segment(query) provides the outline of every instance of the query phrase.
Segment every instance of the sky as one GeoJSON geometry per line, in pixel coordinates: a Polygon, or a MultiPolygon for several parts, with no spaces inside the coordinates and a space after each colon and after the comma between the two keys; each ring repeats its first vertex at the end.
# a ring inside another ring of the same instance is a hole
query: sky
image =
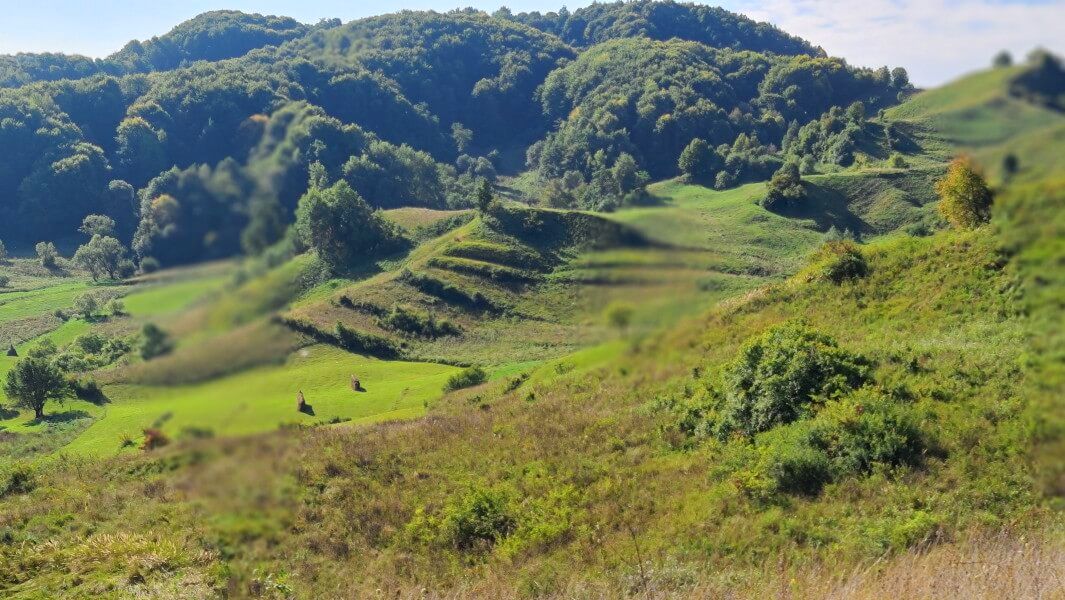
{"type": "MultiPolygon", "coordinates": [[[[825,48],[829,54],[846,58],[851,64],[863,66],[904,66],[917,86],[934,86],[988,65],[993,54],[1005,48],[1020,59],[1037,45],[1065,55],[1065,0],[722,0],[713,3],[762,21],[768,21],[825,48]]],[[[164,33],[178,23],[204,11],[222,8],[289,16],[308,23],[335,16],[345,21],[405,9],[446,10],[460,6],[471,6],[491,11],[504,4],[515,12],[555,10],[564,3],[571,10],[590,4],[592,0],[300,0],[7,0],[0,0],[4,7],[0,27],[0,53],[53,51],[103,57],[121,48],[130,39],[145,39],[164,33]]]]}

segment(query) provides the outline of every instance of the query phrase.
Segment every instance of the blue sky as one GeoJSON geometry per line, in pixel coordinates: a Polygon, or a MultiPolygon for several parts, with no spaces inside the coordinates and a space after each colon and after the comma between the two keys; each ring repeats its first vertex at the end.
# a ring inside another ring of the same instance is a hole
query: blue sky
{"type": "MultiPolygon", "coordinates": [[[[1003,48],[1022,56],[1038,45],[1065,54],[1065,0],[725,0],[715,3],[757,19],[769,21],[824,47],[832,55],[842,56],[858,66],[904,65],[918,85],[935,85],[987,64],[994,53],[1003,48]]],[[[448,10],[457,6],[472,6],[492,11],[503,3],[516,12],[528,10],[555,10],[564,3],[572,10],[588,4],[592,0],[304,0],[78,0],[6,0],[0,23],[0,53],[56,51],[105,57],[132,38],[143,39],[167,32],[172,26],[203,11],[222,8],[291,16],[306,23],[333,16],[347,20],[404,9],[448,10]]]]}

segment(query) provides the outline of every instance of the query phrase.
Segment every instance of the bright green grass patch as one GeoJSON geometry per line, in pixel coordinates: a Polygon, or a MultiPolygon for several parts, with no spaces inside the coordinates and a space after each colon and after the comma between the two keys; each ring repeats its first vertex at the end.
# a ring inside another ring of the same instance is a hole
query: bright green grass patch
{"type": "Polygon", "coordinates": [[[136,317],[148,317],[174,313],[186,308],[203,297],[221,288],[228,278],[222,275],[215,275],[210,277],[179,281],[150,286],[143,291],[136,292],[129,295],[123,299],[127,313],[136,317]]]}
{"type": "Polygon", "coordinates": [[[75,297],[88,291],[94,287],[83,281],[73,280],[38,289],[0,294],[0,323],[18,319],[37,316],[50,313],[58,309],[65,309],[71,306],[75,297]]]}
{"type": "Polygon", "coordinates": [[[240,435],[272,430],[283,424],[299,423],[308,425],[338,419],[366,422],[418,416],[427,402],[439,396],[446,380],[457,368],[438,364],[380,360],[347,353],[334,348],[318,345],[296,353],[283,365],[257,368],[200,384],[170,387],[127,385],[108,386],[105,391],[112,402],[105,406],[104,416],[72,442],[64,451],[105,456],[117,452],[124,435],[138,440],[143,429],[161,421],[164,433],[176,437],[186,426],[208,429],[219,435],[240,435]],[[296,412],[296,393],[302,390],[314,414],[296,412]],[[351,374],[358,375],[366,392],[354,392],[350,387],[351,374]]]}

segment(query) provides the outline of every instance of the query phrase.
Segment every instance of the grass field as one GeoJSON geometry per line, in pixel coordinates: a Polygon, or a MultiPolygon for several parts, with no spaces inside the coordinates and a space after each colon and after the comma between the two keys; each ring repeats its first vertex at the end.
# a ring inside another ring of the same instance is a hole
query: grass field
{"type": "Polygon", "coordinates": [[[283,425],[296,424],[308,425],[342,419],[357,423],[412,417],[423,413],[427,403],[439,396],[446,380],[457,368],[442,365],[382,360],[354,355],[326,346],[317,345],[300,350],[282,366],[256,368],[231,376],[189,386],[160,386],[115,385],[105,389],[111,403],[104,405],[99,419],[63,450],[67,452],[100,455],[117,453],[124,435],[139,441],[142,429],[158,424],[167,435],[178,436],[187,427],[206,429],[217,435],[239,435],[274,430],[283,425]],[[302,414],[296,410],[296,393],[302,390],[312,410],[302,414]],[[366,392],[354,392],[350,387],[351,374],[358,375],[366,392]]]}

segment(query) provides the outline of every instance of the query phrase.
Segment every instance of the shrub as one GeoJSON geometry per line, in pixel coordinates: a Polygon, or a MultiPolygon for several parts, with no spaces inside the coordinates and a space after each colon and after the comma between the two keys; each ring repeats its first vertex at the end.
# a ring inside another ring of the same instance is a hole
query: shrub
{"type": "Polygon", "coordinates": [[[158,260],[151,256],[141,259],[139,265],[140,273],[152,273],[158,271],[160,268],[160,264],[158,260]]]}
{"type": "Polygon", "coordinates": [[[168,334],[153,323],[146,323],[143,327],[141,333],[141,342],[140,353],[142,358],[147,361],[170,352],[173,348],[173,344],[168,334]]]}
{"type": "Polygon", "coordinates": [[[738,357],[724,367],[721,377],[721,408],[717,431],[719,437],[726,438],[736,431],[750,436],[793,421],[812,413],[812,405],[848,392],[866,382],[870,368],[868,360],[840,348],[833,338],[800,324],[785,324],[773,328],[743,344],[738,357]]]}
{"type": "Polygon", "coordinates": [[[444,391],[447,392],[478,385],[487,381],[487,373],[481,367],[474,366],[465,369],[451,376],[447,381],[444,387],[444,391]]]}
{"type": "Polygon", "coordinates": [[[123,301],[117,298],[110,299],[105,306],[105,310],[111,315],[116,317],[126,315],[126,309],[123,301]]]}
{"type": "Polygon", "coordinates": [[[517,522],[510,508],[512,494],[508,489],[501,487],[486,488],[482,487],[472,487],[460,495],[452,496],[437,516],[426,515],[419,511],[407,527],[409,535],[422,541],[467,552],[483,552],[489,550],[499,541],[505,538],[515,530],[517,522]]]}
{"type": "Polygon", "coordinates": [[[390,313],[378,319],[378,324],[383,328],[401,331],[409,334],[427,338],[435,338],[450,335],[457,335],[460,331],[458,327],[448,320],[437,320],[432,313],[426,313],[407,307],[395,305],[390,313]]]}
{"type": "Polygon", "coordinates": [[[810,495],[818,494],[823,486],[832,480],[831,461],[823,449],[816,447],[811,443],[809,422],[802,421],[761,434],[756,441],[759,452],[759,467],[772,482],[772,491],[810,495]]]}
{"type": "Polygon", "coordinates": [[[839,400],[829,402],[812,422],[810,432],[811,443],[825,452],[831,459],[832,473],[836,477],[869,472],[876,464],[899,465],[914,465],[919,463],[924,452],[928,446],[912,407],[869,389],[863,389],[839,400]]]}
{"type": "Polygon", "coordinates": [[[11,495],[18,494],[24,494],[32,491],[35,486],[35,482],[34,471],[28,464],[16,463],[7,466],[0,476],[0,498],[11,495]]]}
{"type": "Polygon", "coordinates": [[[143,430],[144,437],[141,446],[141,450],[148,451],[163,447],[169,444],[170,440],[160,429],[154,428],[148,428],[143,430]]]}
{"type": "Polygon", "coordinates": [[[909,165],[901,153],[895,152],[889,157],[888,161],[888,165],[892,168],[901,169],[908,168],[909,165]]]}
{"type": "Polygon", "coordinates": [[[858,244],[850,240],[842,239],[825,242],[811,257],[801,279],[808,281],[827,281],[838,285],[848,280],[863,278],[869,274],[869,266],[858,244]]]}
{"type": "Polygon", "coordinates": [[[75,314],[79,314],[86,319],[90,319],[99,308],[99,302],[95,295],[91,294],[82,294],[74,299],[73,310],[75,314]]]}
{"type": "Polygon", "coordinates": [[[10,281],[10,277],[7,275],[0,275],[0,287],[6,287],[9,285],[10,281]]]}
{"type": "Polygon", "coordinates": [[[608,305],[604,311],[604,318],[609,325],[617,329],[620,333],[624,334],[631,323],[634,311],[634,307],[630,304],[616,301],[608,305]]]}

